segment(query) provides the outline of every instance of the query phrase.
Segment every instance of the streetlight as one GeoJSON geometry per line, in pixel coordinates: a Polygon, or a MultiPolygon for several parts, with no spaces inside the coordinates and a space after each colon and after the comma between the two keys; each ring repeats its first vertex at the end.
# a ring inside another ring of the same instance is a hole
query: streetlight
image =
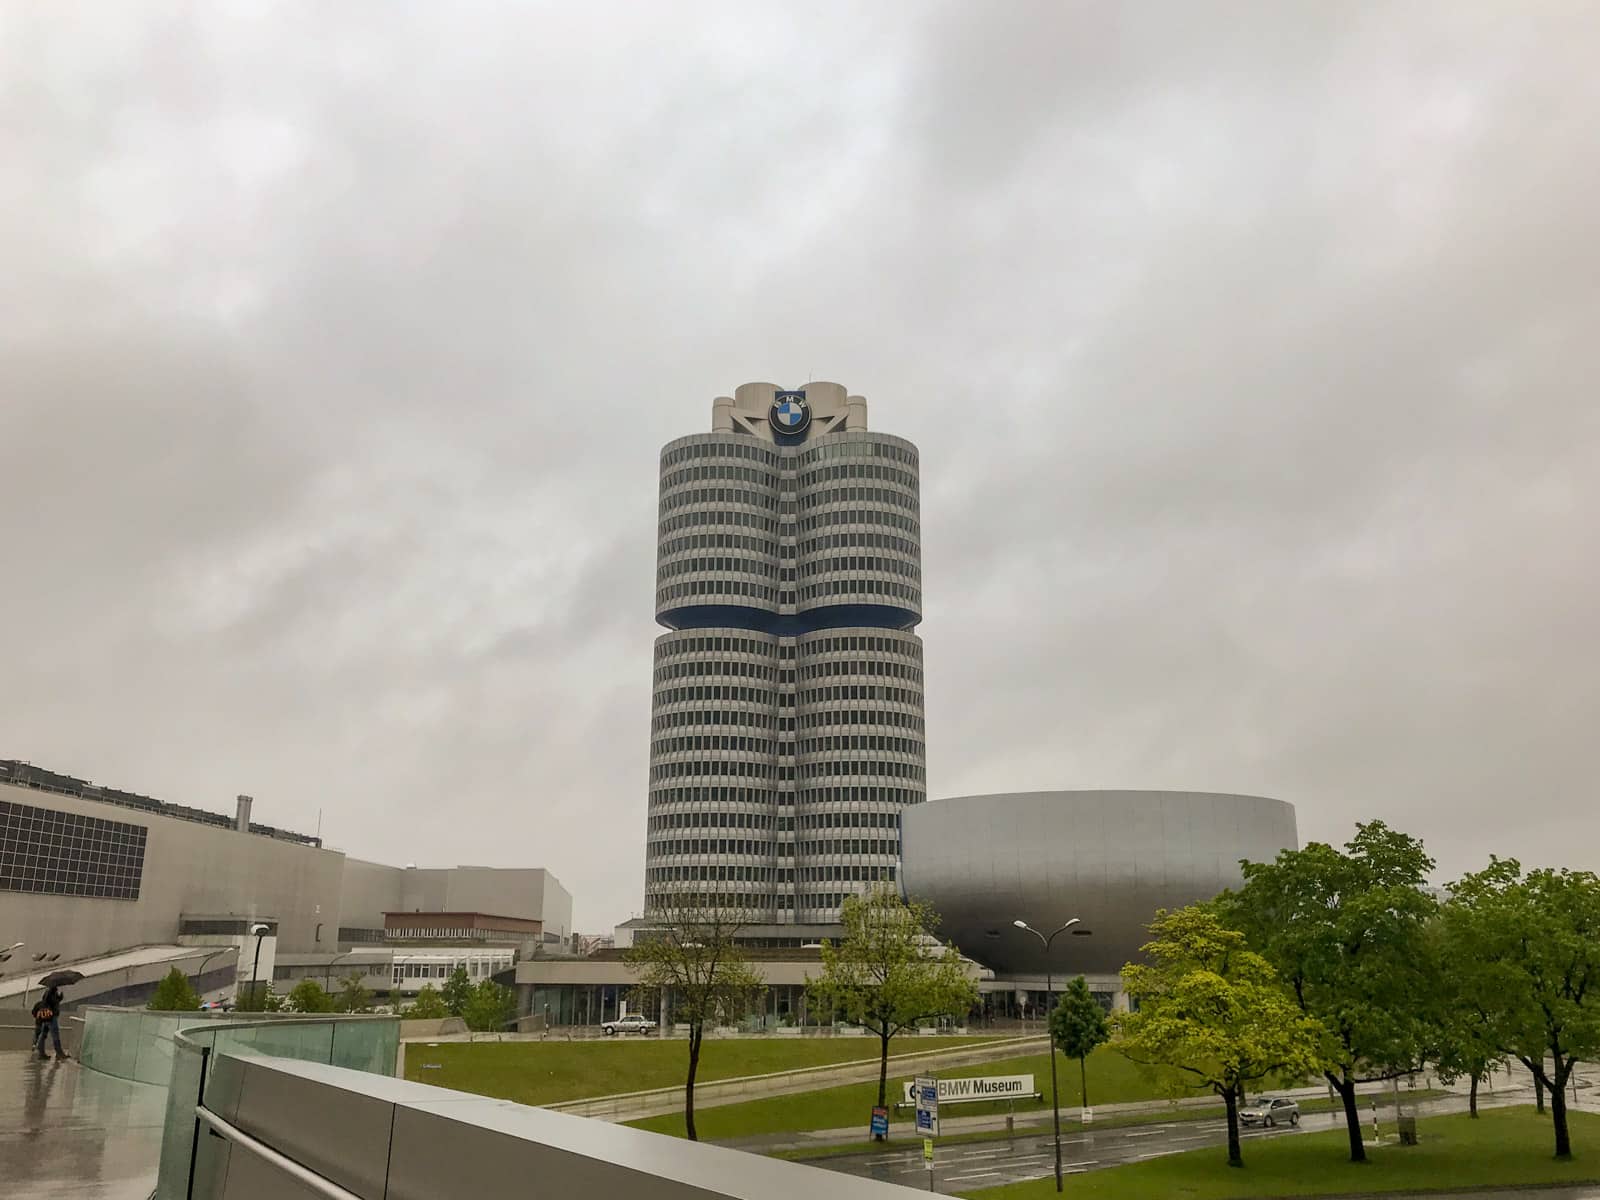
{"type": "Polygon", "coordinates": [[[263,939],[270,930],[268,924],[258,923],[251,926],[249,933],[256,938],[256,945],[251,980],[251,993],[252,1003],[255,1002],[260,953],[263,939]]]}
{"type": "Polygon", "coordinates": [[[227,946],[209,953],[201,961],[201,966],[194,974],[194,981],[197,986],[204,975],[206,966],[212,958],[232,952],[237,953],[239,948],[235,946],[227,946]]]}
{"type": "Polygon", "coordinates": [[[1051,1000],[1053,996],[1053,978],[1049,952],[1054,939],[1060,934],[1079,924],[1082,918],[1074,917],[1047,936],[1019,918],[1012,922],[1015,927],[1031,933],[1039,939],[1045,948],[1047,973],[1047,984],[1045,1006],[1045,1020],[1051,1064],[1053,1113],[1054,1121],[1055,1178],[1057,1193],[1063,1190],[1062,1175],[1059,1106],[1055,1044],[1049,1021],[1051,1000]]]}

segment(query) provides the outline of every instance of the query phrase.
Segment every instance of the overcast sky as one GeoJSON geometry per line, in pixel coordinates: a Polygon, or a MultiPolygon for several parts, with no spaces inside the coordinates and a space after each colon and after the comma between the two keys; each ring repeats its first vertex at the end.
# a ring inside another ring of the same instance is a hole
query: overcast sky
{"type": "Polygon", "coordinates": [[[1596,791],[1600,306],[1600,8],[1580,3],[930,4],[71,4],[5,0],[0,27],[0,754],[219,812],[251,791],[257,817],[383,862],[549,866],[574,894],[578,928],[602,931],[641,904],[658,450],[671,437],[709,429],[711,399],[748,380],[834,380],[869,398],[872,425],[922,449],[930,795],[1089,786],[1261,792],[1296,803],[1302,839],[1341,840],[1372,816],[1423,836],[1447,879],[1494,853],[1600,869],[1596,791]]]}

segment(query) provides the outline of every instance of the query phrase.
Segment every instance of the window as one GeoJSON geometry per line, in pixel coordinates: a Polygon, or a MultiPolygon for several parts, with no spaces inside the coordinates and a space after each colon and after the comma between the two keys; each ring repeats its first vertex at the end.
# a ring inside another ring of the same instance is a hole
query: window
{"type": "Polygon", "coordinates": [[[146,826],[97,818],[0,800],[0,890],[127,900],[139,900],[147,836],[146,826]]]}

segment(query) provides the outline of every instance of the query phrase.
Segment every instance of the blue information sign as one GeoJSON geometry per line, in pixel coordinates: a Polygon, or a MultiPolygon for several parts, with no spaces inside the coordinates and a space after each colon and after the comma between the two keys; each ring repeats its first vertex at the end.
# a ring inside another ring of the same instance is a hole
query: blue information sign
{"type": "Polygon", "coordinates": [[[888,1109],[884,1107],[873,1107],[870,1126],[871,1135],[875,1137],[887,1136],[889,1127],[888,1109]]]}

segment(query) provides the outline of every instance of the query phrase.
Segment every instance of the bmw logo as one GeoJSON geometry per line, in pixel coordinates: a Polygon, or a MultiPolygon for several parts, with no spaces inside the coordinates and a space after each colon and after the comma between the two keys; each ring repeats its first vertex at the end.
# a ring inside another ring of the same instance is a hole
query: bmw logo
{"type": "Polygon", "coordinates": [[[770,422],[777,433],[790,436],[800,435],[807,429],[811,415],[804,391],[777,391],[770,412],[770,422]]]}

